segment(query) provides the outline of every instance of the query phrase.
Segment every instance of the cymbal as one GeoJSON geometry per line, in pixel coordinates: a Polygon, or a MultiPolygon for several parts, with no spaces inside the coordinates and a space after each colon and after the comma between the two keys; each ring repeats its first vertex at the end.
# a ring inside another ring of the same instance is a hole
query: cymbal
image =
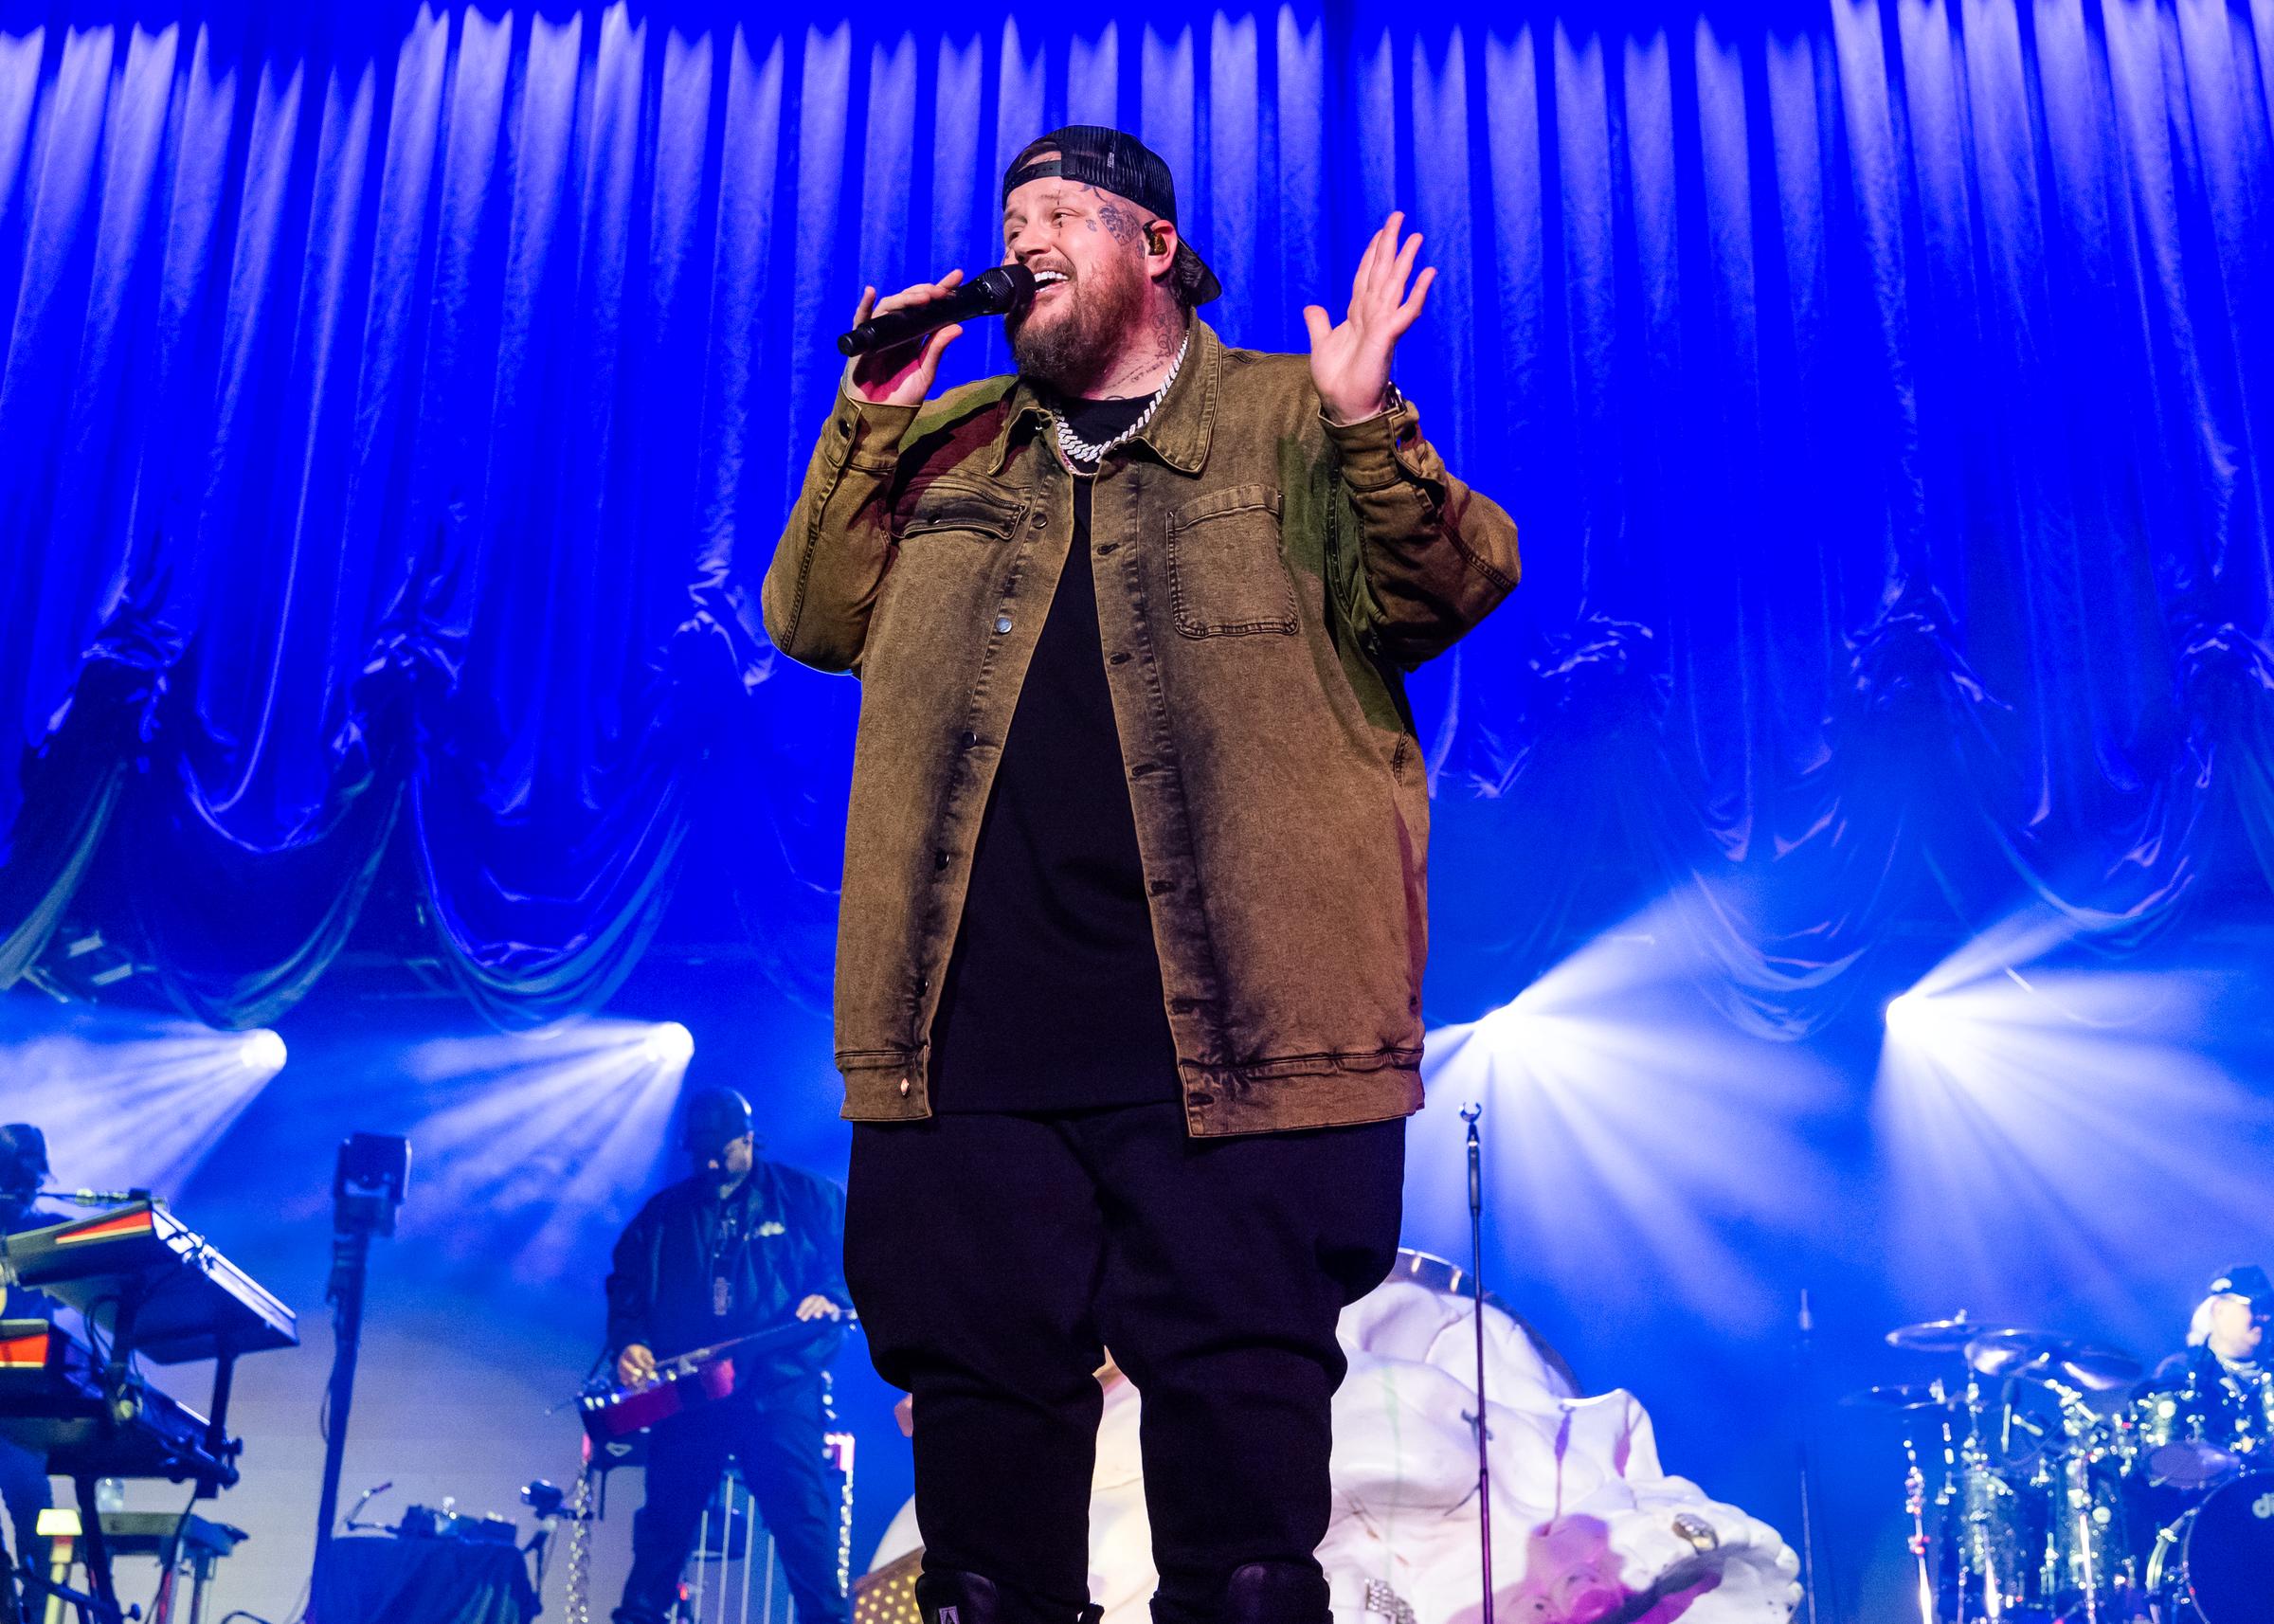
{"type": "Polygon", "coordinates": [[[1962,1350],[1968,1343],[1982,1334],[1985,1327],[1970,1320],[1963,1309],[1951,1318],[1916,1323],[1900,1326],[1886,1333],[1885,1340],[1892,1346],[1923,1352],[1957,1352],[1962,1350]]]}
{"type": "Polygon", "coordinates": [[[2046,1332],[2011,1328],[1982,1332],[1964,1345],[1968,1364],[1980,1375],[2062,1384],[2087,1393],[2105,1393],[2131,1386],[2142,1374],[2142,1365],[2131,1357],[2114,1349],[2074,1343],[2046,1332]]]}
{"type": "Polygon", "coordinates": [[[2129,1391],[2144,1373],[2141,1362],[2120,1351],[2096,1345],[2070,1348],[2066,1354],[2050,1362],[2052,1372],[2068,1385],[2094,1394],[2129,1391]]]}
{"type": "Polygon", "coordinates": [[[1956,1404],[1958,1399],[1941,1390],[1939,1384],[1881,1384],[1848,1393],[1841,1400],[1844,1405],[1901,1410],[1948,1407],[1956,1404]]]}
{"type": "Polygon", "coordinates": [[[2015,1327],[1981,1330],[1961,1346],[1968,1365],[1979,1374],[1995,1378],[2011,1376],[2066,1346],[2065,1342],[2048,1332],[2015,1327]]]}

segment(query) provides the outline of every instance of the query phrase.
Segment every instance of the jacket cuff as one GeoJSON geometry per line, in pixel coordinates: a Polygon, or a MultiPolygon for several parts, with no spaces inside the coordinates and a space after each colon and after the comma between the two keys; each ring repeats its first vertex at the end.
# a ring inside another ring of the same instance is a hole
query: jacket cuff
{"type": "Polygon", "coordinates": [[[916,406],[897,406],[868,402],[846,391],[841,381],[830,424],[824,434],[832,460],[841,466],[868,472],[890,472],[896,464],[902,440],[920,408],[916,406]]]}
{"type": "Polygon", "coordinates": [[[1418,417],[1410,402],[1400,397],[1392,406],[1369,417],[1343,424],[1327,419],[1322,407],[1320,417],[1330,442],[1335,446],[1345,481],[1353,491],[1368,491],[1389,487],[1413,471],[1403,464],[1399,453],[1418,441],[1418,417]]]}

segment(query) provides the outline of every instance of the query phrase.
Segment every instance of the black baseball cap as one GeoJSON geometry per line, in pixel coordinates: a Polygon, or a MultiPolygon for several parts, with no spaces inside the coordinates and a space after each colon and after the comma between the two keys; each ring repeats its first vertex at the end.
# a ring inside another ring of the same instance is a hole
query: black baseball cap
{"type": "MultiPolygon", "coordinates": [[[[1032,141],[1013,159],[1003,177],[1002,199],[1027,181],[1059,176],[1128,198],[1158,219],[1178,225],[1173,177],[1166,162],[1134,136],[1110,127],[1071,124],[1032,141]],[[1042,158],[1037,154],[1054,152],[1056,157],[1042,158]]],[[[1221,295],[1221,285],[1179,229],[1178,267],[1195,280],[1194,304],[1206,303],[1221,295]]]]}
{"type": "Polygon", "coordinates": [[[683,1146],[697,1155],[713,1155],[724,1149],[727,1145],[752,1132],[751,1110],[748,1100],[734,1090],[717,1088],[704,1090],[693,1095],[687,1103],[681,1138],[683,1146]]]}
{"type": "Polygon", "coordinates": [[[2247,1263],[2226,1271],[2210,1284],[2210,1292],[2213,1295],[2232,1295],[2245,1298],[2260,1312],[2274,1312],[2274,1284],[2261,1266],[2247,1263]]]}
{"type": "Polygon", "coordinates": [[[49,1167],[44,1135],[38,1127],[27,1123],[0,1124],[0,1194],[36,1191],[48,1175],[49,1167]]]}

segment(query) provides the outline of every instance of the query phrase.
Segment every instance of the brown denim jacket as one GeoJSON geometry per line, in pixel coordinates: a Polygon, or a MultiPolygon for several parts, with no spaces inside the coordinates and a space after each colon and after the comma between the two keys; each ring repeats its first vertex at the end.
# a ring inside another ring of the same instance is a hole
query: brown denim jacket
{"type": "MultiPolygon", "coordinates": [[[[1517,534],[1507,514],[1448,475],[1408,405],[1349,426],[1326,423],[1305,356],[1232,350],[1197,320],[1182,374],[1141,436],[1105,459],[1092,498],[1091,536],[1102,654],[1128,777],[1190,1133],[1218,1135],[1386,1120],[1419,1108],[1428,789],[1401,676],[1475,625],[1518,579],[1517,534]]],[[[852,1119],[882,1121],[927,1116],[929,1031],[960,920],[972,851],[1020,686],[1071,543],[1074,477],[1056,452],[1044,406],[1027,383],[996,377],[910,408],[839,398],[764,584],[765,625],[779,650],[811,667],[857,673],[864,687],[848,817],[836,988],[837,1054],[852,1119]]]]}

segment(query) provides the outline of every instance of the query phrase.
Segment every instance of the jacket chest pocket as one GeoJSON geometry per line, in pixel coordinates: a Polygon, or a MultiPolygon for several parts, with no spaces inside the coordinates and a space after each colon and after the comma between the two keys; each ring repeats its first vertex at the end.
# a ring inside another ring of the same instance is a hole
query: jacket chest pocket
{"type": "Polygon", "coordinates": [[[1002,541],[1011,538],[1026,506],[1024,493],[973,480],[942,478],[919,491],[894,530],[894,539],[903,543],[925,535],[958,533],[974,541],[1002,541]]]}
{"type": "Polygon", "coordinates": [[[1180,633],[1190,638],[1269,634],[1290,635],[1298,630],[1298,608],[1293,585],[1280,553],[1281,492],[1261,484],[1233,487],[1200,497],[1172,512],[1168,521],[1167,550],[1174,621],[1180,633]]]}
{"type": "Polygon", "coordinates": [[[894,515],[892,554],[876,600],[871,629],[888,639],[928,639],[977,611],[974,605],[984,601],[1011,556],[1010,543],[1029,507],[1025,493],[966,478],[941,478],[915,493],[894,515]]]}

